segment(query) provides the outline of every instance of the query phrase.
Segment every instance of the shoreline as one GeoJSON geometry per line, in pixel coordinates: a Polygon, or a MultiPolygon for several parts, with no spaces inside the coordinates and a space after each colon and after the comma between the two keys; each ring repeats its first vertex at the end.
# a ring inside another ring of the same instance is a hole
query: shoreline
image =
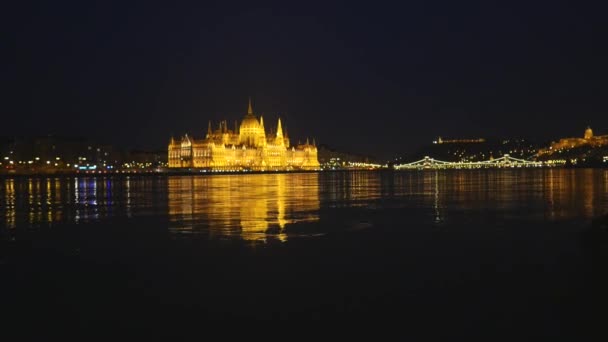
{"type": "MultiPolygon", "coordinates": [[[[95,176],[117,176],[121,177],[136,176],[171,176],[204,175],[208,176],[221,175],[236,175],[259,174],[271,174],[294,173],[314,173],[330,171],[339,171],[337,170],[318,170],[268,171],[214,171],[192,170],[157,171],[154,170],[146,170],[142,171],[109,172],[97,171],[69,172],[34,172],[4,173],[0,173],[0,178],[29,177],[78,177],[82,176],[86,177],[95,176]]],[[[364,171],[371,171],[369,170],[361,170],[364,171]]]]}
{"type": "Polygon", "coordinates": [[[485,171],[490,170],[513,171],[550,169],[580,169],[607,170],[607,167],[584,167],[563,167],[541,168],[489,168],[467,169],[417,169],[397,170],[388,168],[382,169],[343,169],[295,170],[261,171],[222,171],[194,170],[190,169],[186,170],[157,171],[153,170],[116,172],[91,171],[77,172],[18,172],[12,173],[0,172],[0,179],[28,177],[82,177],[117,176],[121,177],[136,176],[186,176],[199,175],[203,176],[226,175],[270,174],[286,174],[309,173],[328,173],[351,172],[384,172],[399,173],[418,172],[439,171],[443,172],[462,171],[485,171]]]}

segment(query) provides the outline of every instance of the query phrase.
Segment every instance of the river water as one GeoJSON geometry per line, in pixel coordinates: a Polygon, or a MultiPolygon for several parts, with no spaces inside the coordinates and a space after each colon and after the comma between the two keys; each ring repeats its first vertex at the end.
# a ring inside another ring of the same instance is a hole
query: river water
{"type": "Polygon", "coordinates": [[[199,322],[323,322],[352,321],[392,325],[388,321],[411,327],[402,336],[504,336],[506,330],[516,336],[576,336],[593,327],[594,292],[598,270],[591,267],[589,248],[580,238],[594,218],[608,213],[608,170],[594,169],[520,170],[283,173],[271,174],[179,176],[16,177],[0,179],[0,269],[4,275],[3,292],[12,294],[7,302],[16,322],[31,321],[48,326],[57,333],[65,333],[62,316],[71,321],[69,325],[86,331],[99,326],[135,331],[159,330],[159,334],[192,333],[199,322]]]}

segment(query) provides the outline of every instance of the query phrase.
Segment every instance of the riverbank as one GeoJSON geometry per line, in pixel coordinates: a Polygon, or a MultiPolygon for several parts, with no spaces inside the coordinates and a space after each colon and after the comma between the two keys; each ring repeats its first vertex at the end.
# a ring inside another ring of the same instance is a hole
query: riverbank
{"type": "MultiPolygon", "coordinates": [[[[381,168],[379,169],[329,169],[307,170],[290,170],[240,171],[230,170],[226,171],[220,170],[215,171],[199,169],[149,169],[127,170],[108,170],[72,171],[74,170],[40,171],[0,172],[0,178],[25,177],[70,177],[93,176],[163,176],[210,175],[234,175],[257,174],[283,174],[306,173],[329,172],[417,172],[440,171],[445,172],[495,170],[494,168],[458,169],[409,169],[397,170],[390,168],[381,168]]],[[[551,167],[550,169],[608,169],[608,165],[597,166],[592,166],[572,165],[574,166],[551,167]]],[[[535,169],[548,169],[550,168],[499,168],[500,170],[509,171],[519,171],[535,169]]]]}
{"type": "Polygon", "coordinates": [[[0,173],[0,178],[27,177],[71,177],[94,176],[177,176],[200,175],[236,175],[259,174],[298,174],[303,173],[336,172],[391,172],[391,169],[344,169],[332,170],[328,169],[310,170],[288,170],[248,171],[215,171],[192,169],[167,169],[169,170],[157,171],[158,170],[101,171],[60,172],[30,172],[8,173],[0,173]]]}
{"type": "Polygon", "coordinates": [[[98,171],[94,170],[88,171],[65,171],[43,172],[37,171],[15,172],[8,173],[6,172],[0,172],[0,177],[20,177],[25,176],[30,177],[53,176],[65,176],[69,177],[84,176],[128,176],[132,175],[143,176],[160,176],[183,175],[198,175],[243,174],[270,174],[293,173],[314,173],[324,171],[324,170],[286,170],[250,171],[215,171],[196,169],[165,169],[161,170],[155,169],[143,169],[139,170],[128,170],[106,171],[98,171]]]}

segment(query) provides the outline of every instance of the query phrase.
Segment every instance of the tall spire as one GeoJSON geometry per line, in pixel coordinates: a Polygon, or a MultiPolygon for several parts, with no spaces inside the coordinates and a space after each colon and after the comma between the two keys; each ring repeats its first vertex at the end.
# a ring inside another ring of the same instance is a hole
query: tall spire
{"type": "Polygon", "coordinates": [[[263,116],[260,116],[260,126],[264,132],[264,123],[263,116]]]}
{"type": "Polygon", "coordinates": [[[251,101],[251,97],[249,97],[248,108],[248,114],[253,114],[252,106],[251,101]]]}
{"type": "Polygon", "coordinates": [[[212,127],[211,120],[209,120],[208,125],[207,137],[210,137],[212,134],[212,127]]]}
{"type": "Polygon", "coordinates": [[[283,136],[283,132],[281,123],[281,119],[279,118],[278,120],[276,136],[278,138],[282,138],[283,136]]]}

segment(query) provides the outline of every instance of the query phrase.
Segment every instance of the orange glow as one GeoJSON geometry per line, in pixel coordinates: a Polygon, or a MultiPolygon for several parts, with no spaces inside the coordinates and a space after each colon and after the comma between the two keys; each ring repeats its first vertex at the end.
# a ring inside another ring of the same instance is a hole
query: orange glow
{"type": "Polygon", "coordinates": [[[240,235],[243,239],[265,241],[272,238],[283,242],[288,239],[289,226],[301,222],[318,221],[319,201],[318,173],[292,175],[278,174],[244,175],[238,177],[226,175],[170,178],[168,184],[169,215],[172,222],[172,230],[176,232],[191,232],[199,230],[206,232],[213,237],[222,237],[240,235]],[[203,222],[208,223],[209,227],[201,226],[203,222]]]}
{"type": "Polygon", "coordinates": [[[257,119],[254,114],[250,102],[249,109],[238,129],[230,130],[226,121],[221,121],[217,130],[213,131],[210,122],[205,139],[196,140],[186,134],[178,141],[171,139],[168,148],[168,159],[170,168],[196,168],[221,171],[231,171],[254,170],[263,171],[286,170],[317,170],[320,166],[317,155],[317,146],[308,142],[295,146],[291,146],[289,138],[283,130],[281,120],[278,120],[276,136],[266,134],[263,118],[257,119]]]}

